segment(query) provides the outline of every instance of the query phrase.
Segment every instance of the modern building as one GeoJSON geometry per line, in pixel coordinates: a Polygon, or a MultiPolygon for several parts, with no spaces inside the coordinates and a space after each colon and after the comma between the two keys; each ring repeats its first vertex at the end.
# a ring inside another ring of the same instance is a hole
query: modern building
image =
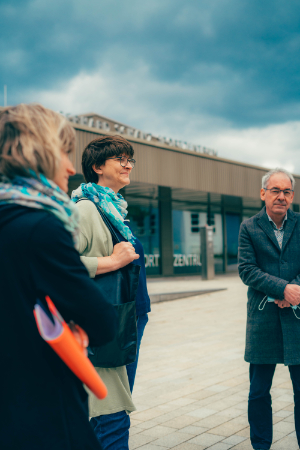
{"type": "MultiPolygon", "coordinates": [[[[121,191],[127,201],[131,226],[143,244],[148,275],[165,276],[201,274],[201,251],[200,226],[213,225],[215,271],[221,273],[237,270],[238,235],[241,222],[259,212],[263,205],[260,198],[261,179],[268,169],[218,157],[215,151],[201,146],[153,135],[99,115],[91,113],[67,118],[73,123],[77,135],[76,152],[72,155],[77,174],[69,180],[69,193],[84,181],[81,168],[81,158],[83,150],[87,144],[98,136],[110,134],[122,134],[133,146],[137,163],[131,175],[131,184],[121,191]]],[[[299,213],[300,199],[300,176],[295,176],[296,182],[293,209],[299,213]]]]}
{"type": "MultiPolygon", "coordinates": [[[[263,205],[260,198],[261,179],[267,169],[221,158],[212,150],[183,142],[154,136],[99,115],[92,113],[68,118],[73,122],[77,136],[77,144],[74,162],[77,174],[70,180],[70,191],[84,181],[81,168],[81,156],[84,148],[92,139],[105,134],[122,134],[133,146],[137,163],[131,175],[131,184],[121,191],[128,203],[129,218],[132,228],[143,244],[148,275],[164,276],[201,274],[201,254],[200,227],[208,224],[214,226],[214,255],[216,272],[236,271],[237,267],[238,237],[240,223],[245,219],[259,212],[263,205]]],[[[296,185],[293,209],[299,212],[300,198],[300,177],[296,176],[296,185]]]]}

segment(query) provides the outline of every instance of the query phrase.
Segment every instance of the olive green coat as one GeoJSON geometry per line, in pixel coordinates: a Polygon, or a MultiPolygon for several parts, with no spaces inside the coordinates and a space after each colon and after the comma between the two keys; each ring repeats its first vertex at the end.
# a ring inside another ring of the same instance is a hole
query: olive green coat
{"type": "MultiPolygon", "coordinates": [[[[113,245],[111,235],[108,229],[104,223],[95,205],[90,201],[85,200],[76,203],[80,214],[79,251],[82,260],[88,271],[91,278],[95,278],[98,262],[97,257],[101,257],[110,256],[113,251],[113,245]]],[[[127,374],[126,366],[106,369],[104,368],[95,368],[108,388],[108,396],[103,400],[98,400],[93,394],[89,392],[89,409],[90,417],[94,417],[100,415],[115,413],[124,410],[128,413],[136,410],[132,400],[127,374]]]]}

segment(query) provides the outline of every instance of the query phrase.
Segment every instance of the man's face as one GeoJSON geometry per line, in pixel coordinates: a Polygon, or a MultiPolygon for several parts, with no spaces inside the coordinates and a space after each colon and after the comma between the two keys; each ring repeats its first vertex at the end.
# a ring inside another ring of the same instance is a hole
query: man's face
{"type": "Polygon", "coordinates": [[[285,215],[293,200],[294,195],[293,191],[289,196],[288,194],[288,190],[292,190],[292,185],[290,180],[287,175],[282,173],[278,173],[271,176],[268,182],[267,190],[261,188],[261,200],[265,201],[266,209],[268,214],[272,214],[280,216],[284,216],[285,215]],[[276,189],[281,190],[278,194],[271,191],[276,189]],[[287,196],[282,191],[286,191],[287,196]]]}

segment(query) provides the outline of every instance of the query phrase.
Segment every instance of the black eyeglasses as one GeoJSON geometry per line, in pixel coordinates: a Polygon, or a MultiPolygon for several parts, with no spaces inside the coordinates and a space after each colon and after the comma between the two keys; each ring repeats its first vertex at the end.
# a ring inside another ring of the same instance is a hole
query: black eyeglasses
{"type": "Polygon", "coordinates": [[[293,190],[289,189],[282,190],[277,188],[272,188],[270,189],[264,188],[264,190],[268,190],[272,193],[271,194],[277,197],[282,191],[286,198],[290,198],[292,196],[293,190]]]}
{"type": "Polygon", "coordinates": [[[108,159],[115,159],[120,161],[120,165],[125,168],[129,163],[133,169],[134,168],[136,161],[133,159],[128,159],[128,158],[124,156],[119,156],[121,157],[117,157],[107,158],[108,159]]]}

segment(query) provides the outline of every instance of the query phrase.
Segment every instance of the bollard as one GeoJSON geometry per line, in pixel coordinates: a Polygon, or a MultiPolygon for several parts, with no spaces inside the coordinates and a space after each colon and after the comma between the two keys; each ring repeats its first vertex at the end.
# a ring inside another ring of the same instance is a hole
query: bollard
{"type": "Polygon", "coordinates": [[[206,226],[200,228],[201,245],[201,252],[202,274],[202,280],[209,280],[214,279],[215,274],[214,265],[214,260],[213,237],[213,226],[206,226]]]}

